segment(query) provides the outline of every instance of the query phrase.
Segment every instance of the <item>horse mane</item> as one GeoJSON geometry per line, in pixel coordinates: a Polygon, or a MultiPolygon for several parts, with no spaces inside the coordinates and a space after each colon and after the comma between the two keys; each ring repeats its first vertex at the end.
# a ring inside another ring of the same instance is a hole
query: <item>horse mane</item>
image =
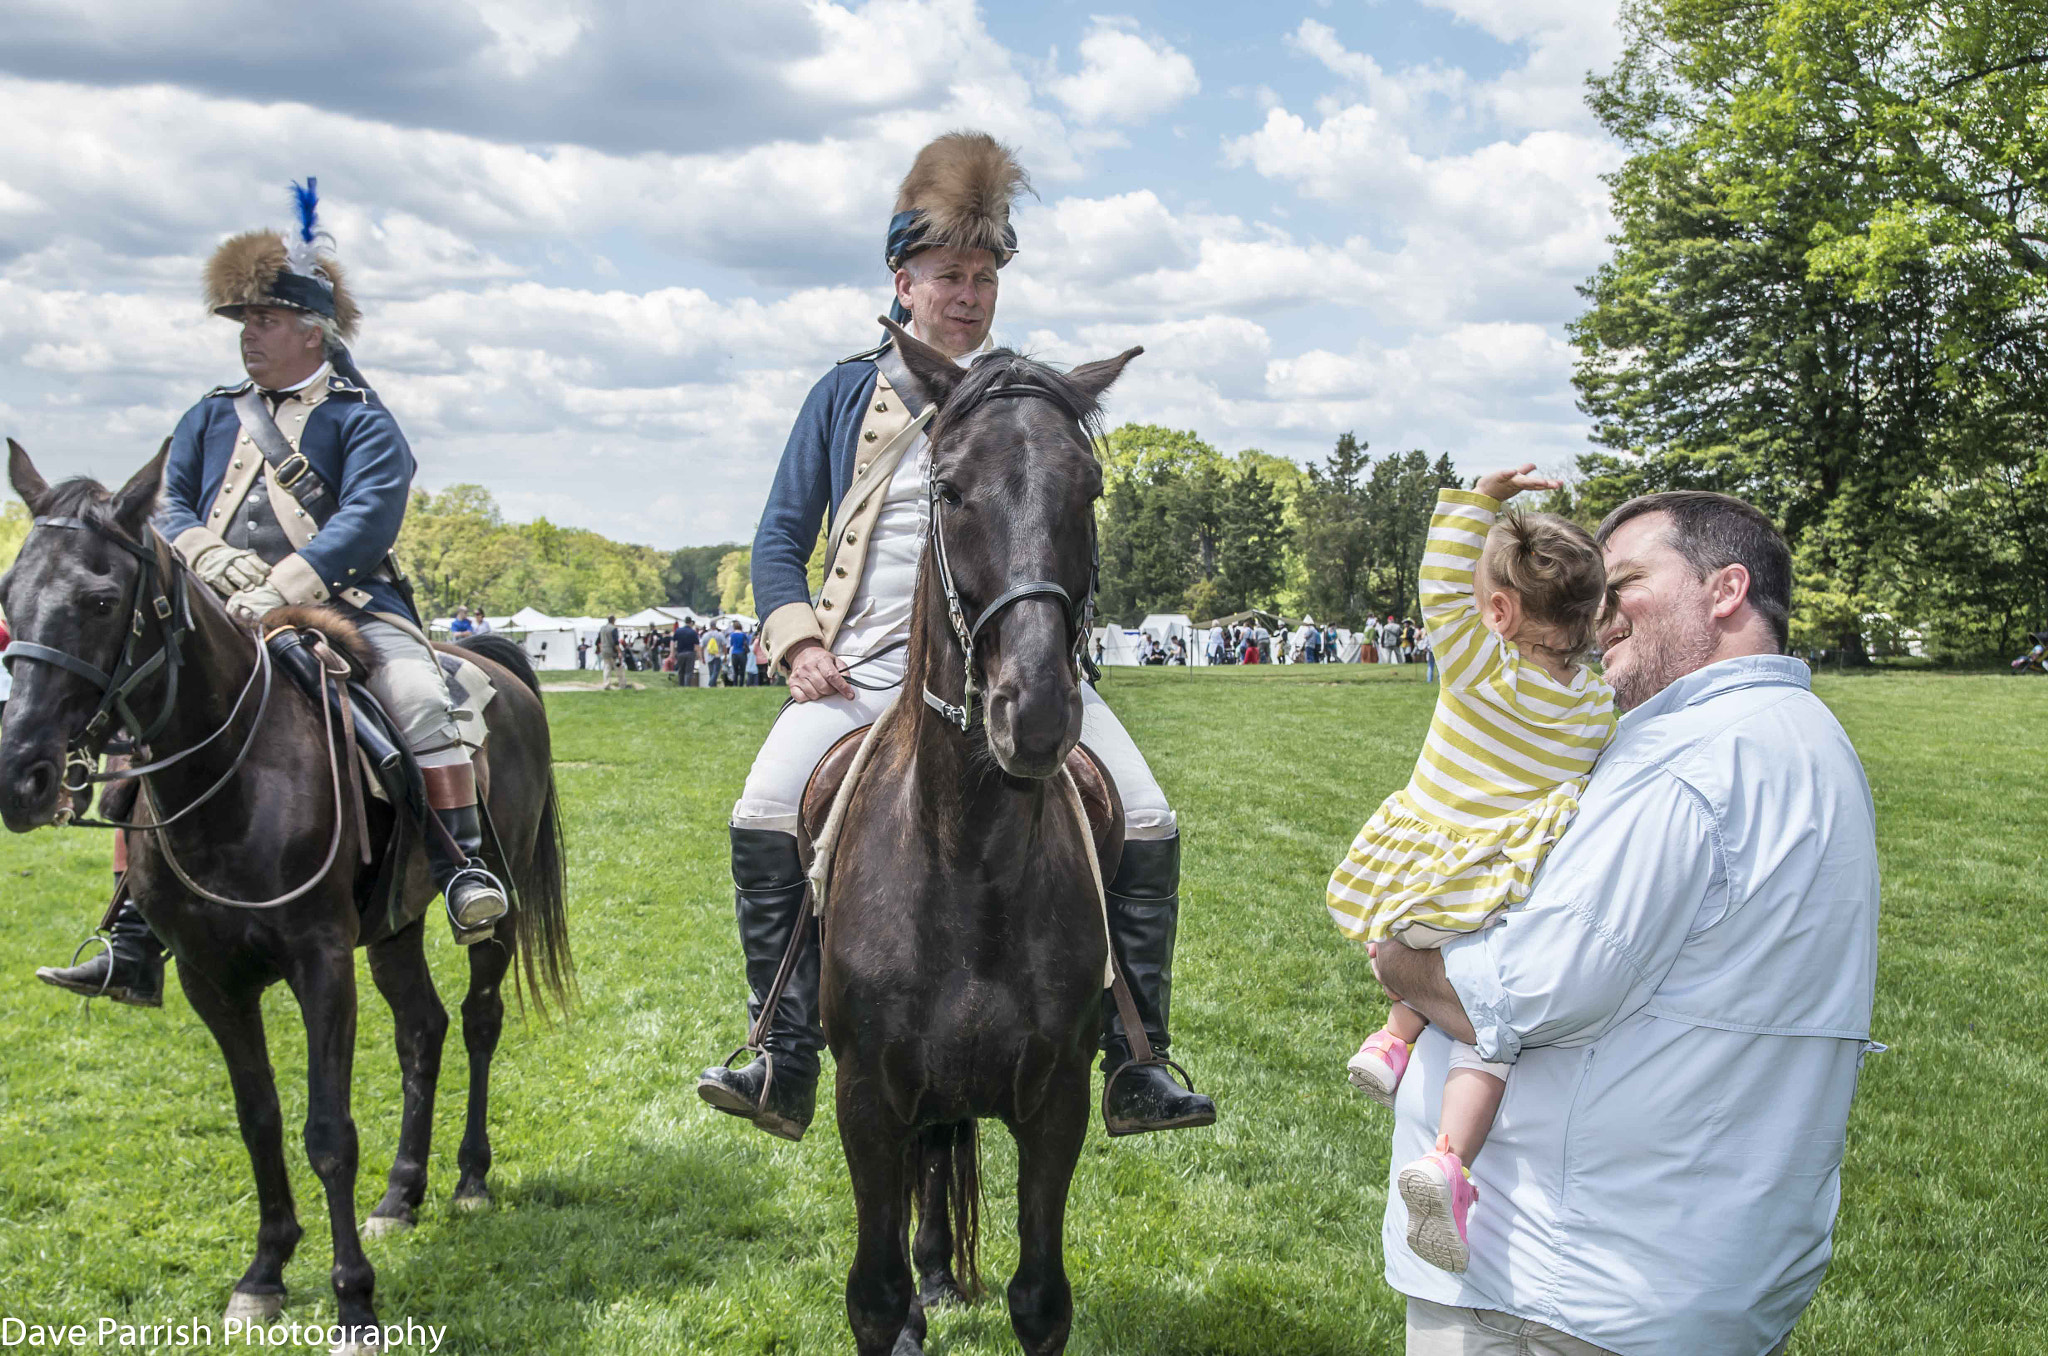
{"type": "Polygon", "coordinates": [[[991,391],[1005,385],[1027,385],[1042,391],[1071,419],[1080,426],[1091,445],[1102,438],[1100,403],[1060,370],[1012,349],[995,349],[977,359],[934,418],[928,437],[934,446],[987,403],[991,391]]]}
{"type": "Polygon", "coordinates": [[[123,535],[115,523],[113,513],[113,493],[89,476],[77,476],[65,480],[51,487],[43,503],[35,510],[38,516],[72,517],[88,523],[96,529],[115,535],[123,535]]]}

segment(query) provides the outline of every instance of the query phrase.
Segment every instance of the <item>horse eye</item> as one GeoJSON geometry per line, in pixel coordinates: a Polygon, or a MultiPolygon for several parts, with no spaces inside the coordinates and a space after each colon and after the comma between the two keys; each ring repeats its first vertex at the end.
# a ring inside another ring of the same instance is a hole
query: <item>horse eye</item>
{"type": "Polygon", "coordinates": [[[114,599],[102,596],[90,599],[90,605],[95,615],[104,616],[111,614],[115,610],[116,604],[114,599]]]}
{"type": "Polygon", "coordinates": [[[950,506],[957,506],[963,501],[956,487],[946,482],[939,482],[935,488],[941,500],[950,506]]]}

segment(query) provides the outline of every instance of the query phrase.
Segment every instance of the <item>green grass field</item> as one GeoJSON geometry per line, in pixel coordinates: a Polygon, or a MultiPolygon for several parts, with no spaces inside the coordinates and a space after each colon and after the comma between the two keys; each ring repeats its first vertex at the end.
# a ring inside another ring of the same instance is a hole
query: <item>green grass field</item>
{"type": "MultiPolygon", "coordinates": [[[[512,1022],[496,1065],[494,1213],[450,1212],[463,1098],[459,1039],[445,1062],[430,1199],[415,1233],[371,1244],[381,1318],[448,1325],[444,1350],[462,1353],[848,1353],[841,1290],[852,1250],[852,1207],[829,1104],[801,1146],[774,1141],[699,1104],[693,1076],[740,1041],[742,992],[726,864],[725,817],[781,692],[661,690],[549,695],[570,844],[571,906],[584,1003],[566,1023],[512,1022]]],[[[1105,688],[1181,811],[1187,868],[1176,994],[1176,1048],[1223,1109],[1215,1129],[1087,1144],[1070,1206],[1068,1255],[1077,1308],[1072,1351],[1110,1356],[1347,1356],[1400,1350],[1400,1302],[1378,1279],[1387,1120],[1343,1082],[1341,1062],[1376,1018],[1361,957],[1324,920],[1321,886],[1361,820],[1408,775],[1432,701],[1416,670],[1117,671],[1105,688]]],[[[2048,1347],[2042,1276],[2048,1241],[2042,1162],[2048,1161],[2048,932],[2040,922],[2048,799],[2039,774],[2043,684],[2005,676],[1875,676],[1819,680],[1864,757],[1877,798],[1886,886],[1876,1035],[1893,1049],[1868,1061],[1851,1131],[1835,1266],[1793,1343],[1794,1353],[2036,1353],[2048,1347]]],[[[107,882],[104,836],[48,830],[0,849],[0,1313],[33,1322],[216,1320],[253,1247],[254,1193],[219,1057],[175,985],[161,1013],[82,1003],[32,980],[33,965],[64,961],[102,908],[107,882]]],[[[399,1092],[388,1017],[365,972],[354,1106],[364,1151],[359,1210],[378,1199],[397,1133],[399,1092]]],[[[287,1135],[304,1238],[290,1270],[291,1320],[330,1320],[329,1241],[317,1182],[287,1135]]],[[[996,1296],[1014,1263],[1008,1136],[986,1136],[984,1262],[996,1296]]],[[[931,1350],[953,1356],[1016,1351],[999,1298],[934,1316],[931,1350]]],[[[304,1116],[304,1039],[282,988],[265,1003],[288,1126],[304,1116]]],[[[464,967],[438,923],[428,946],[445,1002],[459,1002],[464,967]]]]}

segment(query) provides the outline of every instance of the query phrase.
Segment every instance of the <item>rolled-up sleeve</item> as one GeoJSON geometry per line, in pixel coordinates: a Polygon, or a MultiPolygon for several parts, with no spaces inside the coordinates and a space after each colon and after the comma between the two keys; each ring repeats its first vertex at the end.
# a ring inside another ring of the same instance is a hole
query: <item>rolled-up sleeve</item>
{"type": "Polygon", "coordinates": [[[1707,899],[1726,884],[1713,820],[1694,789],[1662,768],[1645,765],[1620,771],[1587,796],[1574,823],[1551,853],[1525,902],[1510,911],[1499,926],[1442,947],[1445,972],[1476,1032],[1475,1048],[1487,1060],[1512,1063],[1527,1046],[1585,1044],[1646,1004],[1670,968],[1707,899]]]}

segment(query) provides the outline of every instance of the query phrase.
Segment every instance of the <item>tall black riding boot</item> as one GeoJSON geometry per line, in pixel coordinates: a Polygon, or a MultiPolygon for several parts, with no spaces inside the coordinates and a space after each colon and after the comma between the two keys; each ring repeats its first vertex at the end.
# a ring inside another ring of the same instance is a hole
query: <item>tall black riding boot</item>
{"type": "Polygon", "coordinates": [[[482,827],[473,766],[466,764],[422,769],[431,808],[447,836],[427,828],[426,848],[433,879],[445,902],[457,944],[468,946],[489,938],[509,907],[504,887],[482,861],[482,827]]]}
{"type": "Polygon", "coordinates": [[[802,928],[805,939],[761,1043],[767,1054],[738,1069],[718,1065],[704,1070],[697,1085],[700,1097],[714,1108],[747,1119],[766,1132],[793,1141],[801,1139],[814,1114],[820,1052],[826,1042],[819,1020],[820,953],[816,919],[809,913],[805,878],[795,837],[787,832],[735,828],[730,829],[737,918],[750,992],[748,1011],[750,1024],[757,1021],[789,946],[793,929],[802,928]]]}
{"type": "MultiPolygon", "coordinates": [[[[1168,1018],[1178,909],[1179,840],[1177,835],[1163,840],[1126,841],[1119,870],[1106,887],[1109,927],[1119,965],[1131,991],[1139,1018],[1156,1055],[1166,1056],[1169,1046],[1168,1018]]],[[[1112,996],[1104,994],[1103,1070],[1114,1079],[1105,1096],[1106,1129],[1112,1136],[1211,1125],[1217,1117],[1213,1100],[1181,1086],[1163,1063],[1124,1067],[1134,1056],[1112,996]]]]}
{"type": "Polygon", "coordinates": [[[152,1008],[161,1007],[164,979],[164,947],[130,899],[124,896],[108,928],[109,938],[106,948],[80,965],[38,968],[37,977],[48,984],[89,997],[105,996],[123,1004],[152,1008]]]}

